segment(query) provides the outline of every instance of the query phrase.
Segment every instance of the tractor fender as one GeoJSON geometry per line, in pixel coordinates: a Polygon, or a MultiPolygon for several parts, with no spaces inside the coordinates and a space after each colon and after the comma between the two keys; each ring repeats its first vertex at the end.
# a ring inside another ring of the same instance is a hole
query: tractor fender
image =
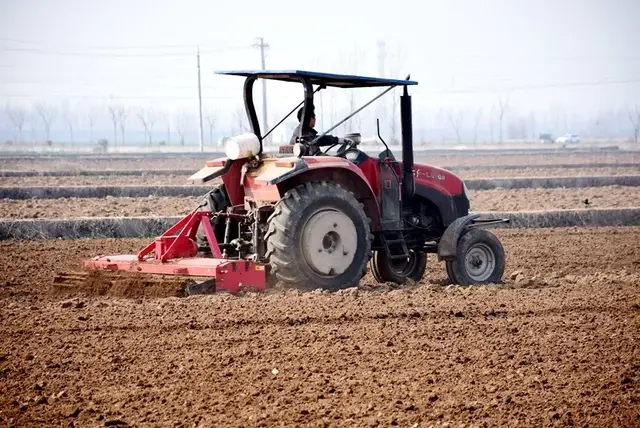
{"type": "Polygon", "coordinates": [[[438,256],[440,260],[452,260],[456,258],[457,248],[457,244],[466,227],[476,219],[480,217],[480,214],[471,214],[459,218],[454,221],[447,227],[438,244],[438,256]]]}
{"type": "Polygon", "coordinates": [[[361,169],[348,160],[329,156],[315,156],[307,158],[300,158],[295,161],[293,167],[287,172],[269,179],[268,184],[277,185],[281,194],[296,186],[305,182],[325,180],[339,184],[346,189],[350,191],[364,204],[365,212],[371,220],[372,231],[380,230],[380,213],[377,198],[368,179],[361,169]]]}

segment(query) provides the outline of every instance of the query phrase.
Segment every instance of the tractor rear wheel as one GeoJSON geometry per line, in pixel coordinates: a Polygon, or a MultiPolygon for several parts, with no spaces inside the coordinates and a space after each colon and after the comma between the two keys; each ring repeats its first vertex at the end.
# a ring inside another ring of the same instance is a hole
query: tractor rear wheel
{"type": "Polygon", "coordinates": [[[409,279],[417,282],[421,280],[426,270],[427,260],[427,254],[410,250],[408,259],[394,260],[390,259],[384,250],[375,251],[371,263],[371,270],[375,280],[378,282],[392,282],[398,284],[404,284],[409,279]]]}
{"type": "Polygon", "coordinates": [[[306,183],[289,190],[278,203],[269,220],[268,230],[265,236],[267,243],[266,255],[269,261],[271,274],[279,281],[289,285],[332,290],[356,286],[367,271],[367,264],[371,256],[371,245],[373,238],[370,229],[370,220],[365,213],[363,204],[359,203],[352,193],[334,183],[324,181],[306,183]]]}
{"type": "Polygon", "coordinates": [[[470,229],[464,233],[458,242],[456,253],[456,259],[451,261],[446,261],[446,268],[449,279],[455,284],[467,286],[468,285],[492,283],[499,283],[502,279],[505,268],[505,253],[502,245],[496,236],[490,232],[484,229],[470,229]]]}

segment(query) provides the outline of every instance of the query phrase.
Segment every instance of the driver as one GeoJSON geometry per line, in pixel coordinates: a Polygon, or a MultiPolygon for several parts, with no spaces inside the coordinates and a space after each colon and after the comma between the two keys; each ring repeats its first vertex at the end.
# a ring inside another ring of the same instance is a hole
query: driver
{"type": "MultiPolygon", "coordinates": [[[[294,130],[290,143],[292,145],[296,143],[301,126],[302,128],[302,137],[306,143],[310,143],[313,139],[317,137],[318,133],[314,128],[316,120],[315,115],[314,108],[312,105],[311,117],[308,124],[302,124],[302,117],[304,107],[300,108],[297,114],[297,118],[300,123],[294,130]]],[[[325,135],[313,144],[320,147],[336,145],[345,142],[345,140],[331,135],[325,135]]]]}

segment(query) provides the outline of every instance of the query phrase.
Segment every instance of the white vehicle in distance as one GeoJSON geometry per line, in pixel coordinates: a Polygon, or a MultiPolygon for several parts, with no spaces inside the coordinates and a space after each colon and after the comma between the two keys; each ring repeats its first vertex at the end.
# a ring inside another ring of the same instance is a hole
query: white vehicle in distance
{"type": "Polygon", "coordinates": [[[576,134],[566,134],[557,138],[556,138],[555,142],[561,144],[570,143],[580,143],[580,137],[576,134]]]}

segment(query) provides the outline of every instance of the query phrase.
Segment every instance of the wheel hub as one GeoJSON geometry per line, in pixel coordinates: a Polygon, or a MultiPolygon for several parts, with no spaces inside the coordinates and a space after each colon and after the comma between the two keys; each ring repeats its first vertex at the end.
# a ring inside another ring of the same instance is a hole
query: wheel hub
{"type": "Polygon", "coordinates": [[[490,277],[496,265],[496,259],[492,250],[486,244],[477,244],[470,248],[465,256],[465,263],[467,272],[472,279],[476,281],[483,281],[490,277]]]}
{"type": "Polygon", "coordinates": [[[334,276],[344,273],[354,260],[357,247],[357,233],[355,225],[351,219],[342,212],[332,209],[323,209],[312,214],[303,229],[301,242],[303,255],[308,266],[317,273],[324,276],[334,276]]]}

